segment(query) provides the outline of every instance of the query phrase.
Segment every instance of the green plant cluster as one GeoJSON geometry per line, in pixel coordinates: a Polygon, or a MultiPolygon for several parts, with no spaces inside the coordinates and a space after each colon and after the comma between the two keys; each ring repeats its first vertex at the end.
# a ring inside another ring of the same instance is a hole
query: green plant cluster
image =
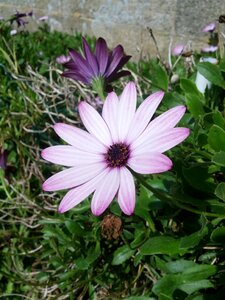
{"type": "MultiPolygon", "coordinates": [[[[10,36],[8,27],[2,26],[0,42],[0,146],[7,154],[7,165],[5,169],[0,169],[0,299],[71,299],[184,300],[199,300],[224,299],[225,289],[225,128],[224,108],[225,88],[225,60],[222,55],[217,66],[206,62],[198,63],[200,54],[194,53],[195,64],[188,68],[186,58],[181,57],[173,69],[163,62],[155,59],[128,64],[128,68],[142,93],[139,97],[139,103],[155,90],[162,89],[167,93],[157,113],[164,111],[176,105],[183,104],[187,106],[187,113],[178,126],[191,128],[191,134],[187,140],[170,151],[169,155],[174,164],[173,170],[159,175],[145,176],[139,181],[135,213],[131,217],[123,216],[115,200],[104,216],[96,217],[90,213],[90,199],[86,199],[82,204],[62,215],[57,212],[57,206],[64,193],[44,193],[41,188],[43,181],[60,168],[44,162],[40,157],[40,151],[47,146],[60,143],[51,127],[56,121],[81,126],[77,111],[77,104],[82,98],[96,106],[95,96],[88,88],[60,76],[62,69],[54,60],[58,55],[65,54],[66,48],[80,49],[81,35],[72,36],[57,32],[50,32],[46,26],[33,33],[23,32],[14,36],[10,36]],[[212,83],[212,87],[201,94],[194,83],[197,70],[212,83]],[[122,227],[117,229],[111,224],[106,222],[108,215],[112,215],[122,222],[122,227]],[[175,74],[178,78],[175,82],[171,79],[175,74]]],[[[119,94],[126,79],[113,86],[119,94]]],[[[88,40],[94,44],[94,40],[88,40]]]]}

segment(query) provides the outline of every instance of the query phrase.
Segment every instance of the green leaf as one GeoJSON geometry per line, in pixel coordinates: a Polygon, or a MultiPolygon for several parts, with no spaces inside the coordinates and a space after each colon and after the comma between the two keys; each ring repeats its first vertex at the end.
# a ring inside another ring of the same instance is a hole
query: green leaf
{"type": "Polygon", "coordinates": [[[216,165],[220,166],[225,167],[225,151],[221,151],[216,153],[215,154],[212,159],[212,163],[213,161],[216,165]]]}
{"type": "Polygon", "coordinates": [[[215,85],[225,88],[225,82],[221,73],[220,69],[217,65],[207,62],[200,62],[197,66],[198,71],[208,80],[211,82],[215,85]]]}
{"type": "Polygon", "coordinates": [[[158,62],[152,61],[150,64],[150,74],[151,78],[150,79],[152,80],[152,84],[159,88],[164,90],[165,91],[169,90],[168,89],[168,85],[169,79],[168,81],[168,76],[165,70],[158,62]]]}
{"type": "Polygon", "coordinates": [[[163,277],[155,283],[152,290],[158,296],[164,295],[162,296],[172,297],[170,298],[167,299],[173,299],[172,296],[176,288],[181,284],[182,284],[182,279],[180,275],[166,275],[163,277]]]}
{"type": "Polygon", "coordinates": [[[195,95],[202,99],[204,98],[202,94],[202,92],[201,94],[197,88],[196,84],[192,81],[188,79],[184,78],[183,77],[180,81],[180,84],[182,89],[185,93],[186,94],[190,94],[195,95]]]}
{"type": "Polygon", "coordinates": [[[179,289],[190,295],[191,294],[201,289],[204,289],[213,287],[213,285],[209,280],[205,279],[204,280],[194,281],[196,282],[185,283],[179,286],[179,289]]]}
{"type": "Polygon", "coordinates": [[[174,255],[180,253],[179,244],[180,244],[180,240],[167,236],[158,236],[156,237],[152,237],[145,242],[141,247],[140,250],[141,254],[145,255],[160,254],[165,254],[174,255]]]}
{"type": "Polygon", "coordinates": [[[189,110],[194,117],[198,117],[199,115],[203,115],[205,113],[202,102],[200,101],[200,97],[196,95],[192,94],[187,94],[186,96],[186,100],[187,106],[189,110]]]}
{"type": "Polygon", "coordinates": [[[213,231],[210,238],[211,238],[211,240],[217,243],[219,243],[224,244],[225,238],[225,228],[223,225],[222,227],[218,227],[214,230],[213,231]]]}
{"type": "Polygon", "coordinates": [[[225,120],[221,112],[219,111],[214,111],[212,115],[214,123],[223,129],[225,129],[225,120]]]}
{"type": "Polygon", "coordinates": [[[198,245],[203,238],[208,234],[208,228],[206,227],[204,227],[203,230],[198,231],[188,236],[181,238],[180,243],[180,248],[183,249],[187,248],[188,249],[192,248],[198,245]]]}
{"type": "Polygon", "coordinates": [[[200,164],[198,164],[185,169],[184,166],[182,170],[185,178],[190,185],[196,189],[201,191],[210,193],[214,193],[215,188],[216,186],[212,177],[209,173],[208,171],[208,167],[207,166],[203,166],[200,164]]]}
{"type": "Polygon", "coordinates": [[[165,268],[166,272],[171,273],[181,273],[185,270],[196,265],[195,264],[193,261],[190,261],[182,259],[181,260],[173,261],[171,261],[165,264],[165,268]]]}
{"type": "Polygon", "coordinates": [[[225,131],[223,129],[216,125],[213,125],[210,129],[209,131],[208,142],[212,149],[219,152],[220,150],[225,151],[225,131]]]}
{"type": "Polygon", "coordinates": [[[217,267],[213,265],[200,265],[196,264],[196,265],[192,267],[185,270],[184,271],[182,275],[184,281],[187,282],[187,281],[191,282],[208,278],[210,276],[214,275],[217,271],[217,267]]]}
{"type": "Polygon", "coordinates": [[[223,182],[222,182],[218,184],[215,190],[215,195],[222,200],[225,201],[225,183],[223,182]]]}
{"type": "Polygon", "coordinates": [[[112,265],[119,265],[126,261],[127,260],[133,255],[135,251],[131,249],[130,248],[129,246],[125,245],[119,248],[114,252],[114,256],[112,261],[112,265]]]}

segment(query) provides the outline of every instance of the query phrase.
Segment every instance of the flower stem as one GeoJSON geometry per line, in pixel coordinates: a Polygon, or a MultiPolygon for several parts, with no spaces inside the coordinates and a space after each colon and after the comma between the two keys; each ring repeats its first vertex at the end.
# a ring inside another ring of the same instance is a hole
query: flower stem
{"type": "Polygon", "coordinates": [[[93,78],[92,85],[93,90],[97,92],[99,97],[100,97],[100,98],[104,103],[104,101],[106,97],[104,90],[105,84],[104,78],[100,77],[98,77],[94,79],[93,78]]]}

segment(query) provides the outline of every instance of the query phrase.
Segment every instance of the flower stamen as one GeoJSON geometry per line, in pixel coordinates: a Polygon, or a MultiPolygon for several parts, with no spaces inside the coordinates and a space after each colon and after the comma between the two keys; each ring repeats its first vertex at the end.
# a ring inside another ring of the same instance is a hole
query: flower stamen
{"type": "Polygon", "coordinates": [[[116,167],[120,167],[125,166],[130,156],[130,153],[129,146],[123,143],[117,143],[110,146],[105,156],[106,161],[109,167],[113,168],[116,167]]]}

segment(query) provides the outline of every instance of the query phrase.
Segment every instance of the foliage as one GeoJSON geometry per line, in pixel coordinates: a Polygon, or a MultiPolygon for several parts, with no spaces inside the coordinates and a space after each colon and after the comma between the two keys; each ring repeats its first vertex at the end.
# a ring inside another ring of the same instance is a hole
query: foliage
{"type": "MultiPolygon", "coordinates": [[[[66,48],[72,47],[78,49],[81,44],[81,35],[71,36],[57,32],[51,33],[46,27],[32,33],[23,32],[15,36],[9,36],[9,28],[2,26],[0,45],[0,145],[7,153],[7,166],[5,170],[0,169],[0,209],[1,213],[0,246],[1,250],[0,289],[6,299],[97,299],[158,300],[171,299],[185,300],[198,299],[224,299],[225,227],[225,133],[224,104],[225,88],[224,60],[222,56],[218,65],[202,62],[188,69],[183,56],[173,69],[156,59],[127,64],[138,86],[139,93],[139,103],[152,92],[158,89],[165,89],[166,95],[158,113],[179,104],[186,104],[187,112],[179,125],[191,128],[191,135],[184,143],[170,151],[170,157],[174,163],[173,169],[167,173],[141,178],[137,187],[138,191],[136,208],[133,216],[129,217],[122,215],[116,203],[112,203],[106,214],[113,214],[122,220],[122,232],[114,239],[103,238],[104,216],[95,217],[91,214],[89,199],[67,213],[61,215],[57,213],[57,205],[62,197],[61,193],[42,193],[41,183],[59,168],[44,162],[40,157],[40,150],[47,146],[56,144],[58,140],[50,127],[56,122],[63,122],[81,125],[77,113],[77,104],[82,98],[100,109],[95,95],[83,85],[61,77],[61,68],[54,62],[57,56],[64,53],[66,48]],[[197,70],[213,83],[212,88],[206,90],[205,95],[199,92],[194,82],[197,70]],[[181,77],[175,83],[170,80],[175,73],[181,77]]],[[[126,79],[116,85],[117,92],[120,92],[126,79]]],[[[199,54],[194,56],[198,61],[199,54]]]]}

